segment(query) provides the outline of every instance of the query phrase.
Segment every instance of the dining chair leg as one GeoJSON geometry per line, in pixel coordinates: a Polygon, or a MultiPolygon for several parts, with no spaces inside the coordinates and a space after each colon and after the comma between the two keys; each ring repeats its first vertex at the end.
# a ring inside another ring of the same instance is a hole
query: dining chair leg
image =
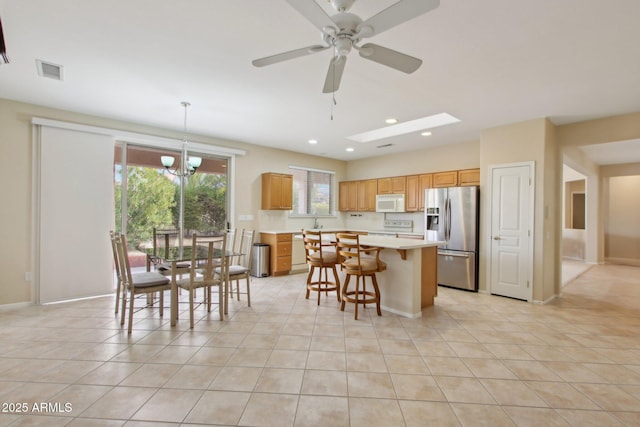
{"type": "Polygon", "coordinates": [[[193,293],[194,295],[194,289],[190,288],[189,291],[189,300],[190,320],[190,328],[193,329],[194,327],[194,298],[193,293]]]}
{"type": "Polygon", "coordinates": [[[134,293],[133,289],[131,289],[129,299],[130,297],[129,306],[128,329],[128,334],[131,334],[132,332],[133,313],[134,309],[134,293]]]}
{"type": "Polygon", "coordinates": [[[159,299],[159,305],[160,303],[159,312],[160,316],[163,317],[164,299],[164,291],[160,291],[159,294],[160,294],[159,299]]]}
{"type": "Polygon", "coordinates": [[[246,277],[246,289],[247,297],[248,307],[251,307],[250,288],[250,279],[248,275],[246,277]]]}
{"type": "Polygon", "coordinates": [[[119,278],[117,280],[116,292],[115,303],[115,313],[117,316],[120,303],[120,298],[121,282],[119,278]]]}
{"type": "Polygon", "coordinates": [[[218,287],[218,295],[219,293],[218,304],[220,320],[224,320],[224,289],[222,281],[217,285],[218,287]]]}
{"type": "Polygon", "coordinates": [[[126,306],[127,300],[127,290],[123,287],[122,291],[121,304],[121,323],[120,321],[121,326],[124,325],[125,321],[126,306]]]}

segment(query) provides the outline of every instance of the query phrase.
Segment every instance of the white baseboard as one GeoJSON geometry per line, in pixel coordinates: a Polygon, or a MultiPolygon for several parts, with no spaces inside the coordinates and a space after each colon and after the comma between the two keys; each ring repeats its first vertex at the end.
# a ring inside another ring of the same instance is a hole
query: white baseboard
{"type": "Polygon", "coordinates": [[[0,305],[0,311],[12,310],[17,309],[24,308],[33,305],[31,302],[19,302],[21,303],[6,304],[0,305]]]}

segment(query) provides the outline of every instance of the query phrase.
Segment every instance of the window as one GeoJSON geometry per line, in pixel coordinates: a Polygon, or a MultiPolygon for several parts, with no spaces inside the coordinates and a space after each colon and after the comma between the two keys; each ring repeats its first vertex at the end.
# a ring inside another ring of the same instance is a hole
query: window
{"type": "Polygon", "coordinates": [[[140,251],[153,245],[153,228],[182,230],[182,238],[189,238],[193,232],[204,233],[217,233],[227,228],[227,180],[228,158],[197,152],[190,152],[202,158],[202,163],[195,174],[182,179],[169,173],[161,164],[160,155],[175,156],[180,163],[181,152],[160,148],[140,146],[123,142],[116,145],[114,159],[115,220],[117,231],[126,230],[131,267],[144,267],[146,259],[140,251]]]}
{"type": "Polygon", "coordinates": [[[333,194],[333,190],[334,172],[326,171],[290,166],[290,169],[293,176],[293,204],[292,215],[333,215],[334,211],[333,194]]]}

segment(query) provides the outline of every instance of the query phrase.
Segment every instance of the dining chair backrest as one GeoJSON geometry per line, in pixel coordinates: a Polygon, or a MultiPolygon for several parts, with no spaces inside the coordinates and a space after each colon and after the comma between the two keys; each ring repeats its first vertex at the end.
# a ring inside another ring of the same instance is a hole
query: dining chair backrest
{"type": "Polygon", "coordinates": [[[254,239],[255,234],[253,230],[242,230],[239,246],[235,252],[240,254],[237,261],[237,264],[250,270],[251,264],[251,256],[254,239]]]}
{"type": "Polygon", "coordinates": [[[118,252],[116,240],[117,233],[112,230],[108,233],[110,233],[110,237],[111,243],[114,262],[114,265],[117,278],[120,280],[120,265],[118,257],[118,252]]]}
{"type": "Polygon", "coordinates": [[[215,268],[223,268],[223,277],[226,273],[226,263],[220,261],[226,255],[227,241],[226,233],[221,236],[198,236],[195,232],[192,236],[192,253],[190,267],[190,279],[193,283],[199,275],[204,282],[212,281],[214,277],[215,268]]]}
{"type": "Polygon", "coordinates": [[[120,279],[122,284],[125,288],[133,284],[133,281],[128,254],[127,244],[127,240],[125,234],[116,234],[115,239],[116,248],[119,267],[117,269],[120,279]]]}
{"type": "Polygon", "coordinates": [[[228,251],[234,252],[236,248],[236,243],[240,243],[240,239],[237,238],[238,234],[238,230],[234,228],[235,229],[230,229],[226,230],[226,247],[228,251]]]}

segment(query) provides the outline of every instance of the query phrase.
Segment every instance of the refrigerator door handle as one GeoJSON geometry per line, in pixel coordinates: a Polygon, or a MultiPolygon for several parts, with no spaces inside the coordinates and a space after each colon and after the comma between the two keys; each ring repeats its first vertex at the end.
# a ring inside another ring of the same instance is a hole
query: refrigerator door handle
{"type": "Polygon", "coordinates": [[[448,197],[445,202],[446,228],[446,240],[449,241],[451,236],[451,201],[448,197]]]}

